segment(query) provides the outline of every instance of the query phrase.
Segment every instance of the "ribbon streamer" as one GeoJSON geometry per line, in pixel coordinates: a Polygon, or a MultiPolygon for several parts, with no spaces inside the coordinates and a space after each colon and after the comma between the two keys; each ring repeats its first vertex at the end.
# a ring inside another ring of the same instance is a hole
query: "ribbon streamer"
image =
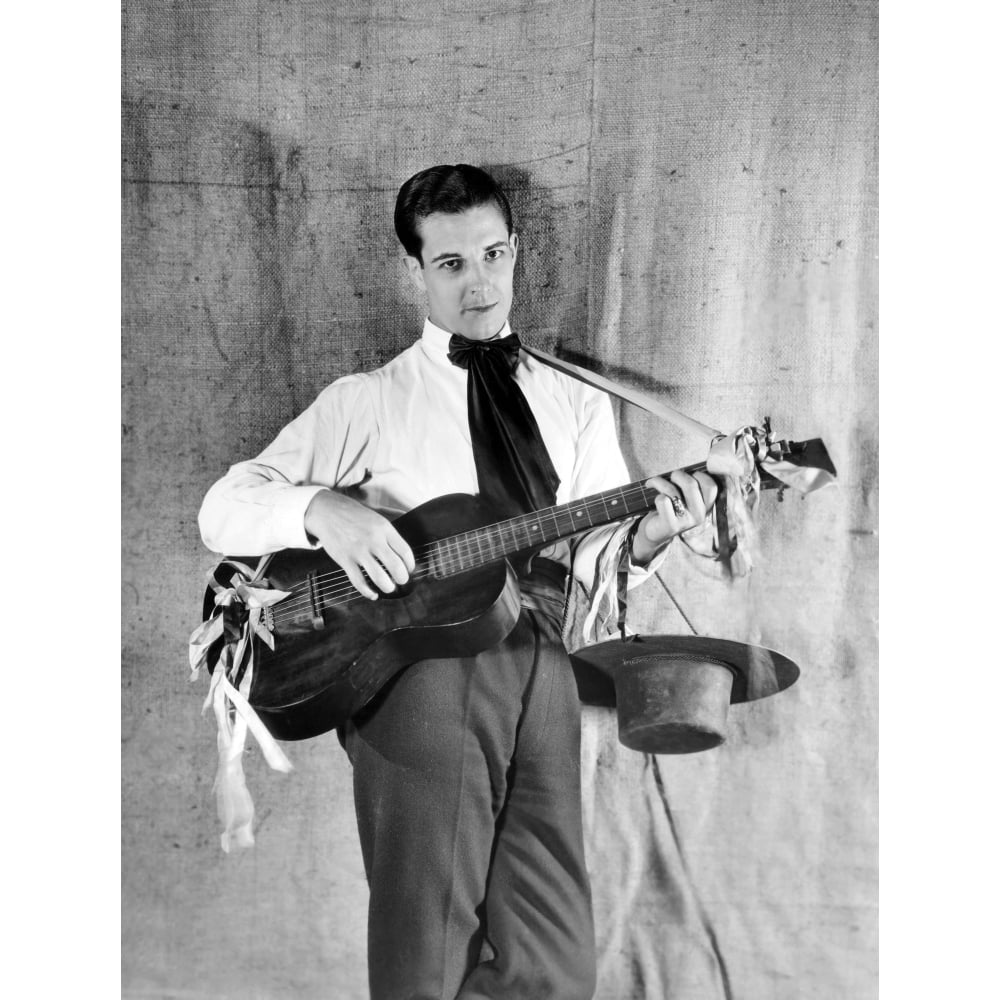
{"type": "Polygon", "coordinates": [[[583,641],[588,644],[598,641],[598,628],[611,633],[619,618],[618,573],[622,559],[627,557],[627,548],[631,541],[631,529],[641,518],[636,517],[622,521],[608,539],[595,560],[594,580],[589,595],[589,609],[582,626],[583,641]]]}
{"type": "Polygon", "coordinates": [[[262,621],[263,609],[289,596],[288,592],[257,586],[254,572],[241,563],[226,560],[235,570],[228,588],[219,584],[213,572],[209,572],[209,584],[215,592],[216,612],[192,633],[189,642],[190,681],[198,679],[202,667],[207,666],[211,645],[225,635],[224,609],[234,607],[247,612],[238,639],[226,643],[213,673],[203,711],[213,708],[217,720],[219,763],[215,783],[219,817],[222,824],[221,847],[228,854],[232,847],[247,848],[254,844],[253,829],[254,805],[246,784],[242,761],[248,731],[253,733],[269,766],[281,772],[292,771],[292,765],[247,700],[253,680],[255,639],[261,639],[273,650],[275,641],[262,621]],[[238,689],[233,683],[245,660],[246,666],[238,689]]]}
{"type": "Polygon", "coordinates": [[[836,483],[835,477],[828,470],[798,465],[768,456],[759,463],[762,469],[786,485],[804,494],[811,493],[836,483]]]}
{"type": "Polygon", "coordinates": [[[725,494],[725,517],[717,519],[717,541],[718,557],[726,574],[731,578],[741,578],[749,573],[758,554],[758,543],[756,527],[753,515],[760,494],[760,475],[758,469],[758,456],[760,448],[756,428],[745,427],[725,436],[719,435],[711,444],[706,464],[708,473],[723,479],[725,494]]]}

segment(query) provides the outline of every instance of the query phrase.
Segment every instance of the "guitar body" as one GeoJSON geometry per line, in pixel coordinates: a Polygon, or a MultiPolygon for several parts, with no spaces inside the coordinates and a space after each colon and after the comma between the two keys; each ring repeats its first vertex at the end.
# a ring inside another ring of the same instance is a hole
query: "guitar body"
{"type": "MultiPolygon", "coordinates": [[[[336,588],[350,599],[317,609],[319,602],[308,599],[311,577],[343,572],[323,551],[290,549],[271,555],[264,574],[274,589],[297,592],[272,606],[274,650],[256,639],[254,669],[249,701],[274,737],[284,740],[301,740],[328,732],[355,714],[402,668],[422,659],[474,655],[500,642],[513,628],[521,611],[517,580],[504,560],[449,576],[436,575],[418,558],[415,579],[399,592],[372,601],[360,596],[346,580],[336,588]]],[[[486,525],[493,517],[473,496],[455,494],[432,500],[397,519],[393,524],[416,554],[426,543],[486,525]]]]}

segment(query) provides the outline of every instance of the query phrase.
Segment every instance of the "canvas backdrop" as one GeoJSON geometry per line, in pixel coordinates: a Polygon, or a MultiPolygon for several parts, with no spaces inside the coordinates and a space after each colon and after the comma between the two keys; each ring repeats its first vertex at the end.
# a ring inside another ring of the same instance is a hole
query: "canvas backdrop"
{"type": "MultiPolygon", "coordinates": [[[[254,455],[333,378],[384,363],[419,335],[422,307],[404,280],[390,218],[400,183],[435,162],[470,162],[492,168],[508,187],[522,241],[511,324],[529,342],[623,379],[724,431],[769,417],[784,437],[823,436],[840,471],[839,486],[805,498],[764,496],[760,513],[762,559],[749,580],[730,586],[677,550],[661,574],[698,631],[767,644],[800,663],[802,679],[780,696],[730,710],[728,743],[702,755],[650,758],[621,748],[610,711],[584,714],[584,800],[599,946],[599,998],[858,1000],[875,997],[876,398],[876,3],[833,0],[419,3],[125,0],[123,26],[123,980],[125,997],[273,1000],[365,997],[365,889],[345,756],[332,735],[288,747],[296,771],[278,776],[251,752],[246,771],[259,810],[256,848],[224,856],[214,807],[215,723],[199,714],[206,684],[187,684],[186,637],[198,622],[204,575],[214,561],[200,543],[195,517],[206,488],[234,462],[254,455]]],[[[635,478],[703,459],[703,445],[638,410],[615,404],[623,450],[635,478]]],[[[635,594],[629,618],[640,631],[688,631],[661,584],[653,579],[635,594]]]]}

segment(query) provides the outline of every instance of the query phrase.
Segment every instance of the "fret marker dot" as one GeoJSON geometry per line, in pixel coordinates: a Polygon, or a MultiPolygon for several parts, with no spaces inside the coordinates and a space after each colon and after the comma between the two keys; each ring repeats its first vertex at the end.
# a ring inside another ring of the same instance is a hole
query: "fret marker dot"
{"type": "Polygon", "coordinates": [[[533,525],[531,530],[538,530],[538,525],[533,525]]]}
{"type": "Polygon", "coordinates": [[[576,514],[577,518],[578,517],[582,516],[582,512],[578,511],[576,514]]]}
{"type": "Polygon", "coordinates": [[[616,500],[612,500],[612,506],[617,505],[618,501],[615,499],[616,500]]]}

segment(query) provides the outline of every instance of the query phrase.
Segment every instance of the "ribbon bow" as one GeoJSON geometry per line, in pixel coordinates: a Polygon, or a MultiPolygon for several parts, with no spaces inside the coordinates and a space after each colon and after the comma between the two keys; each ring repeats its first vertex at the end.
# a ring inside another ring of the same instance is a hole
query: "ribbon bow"
{"type": "Polygon", "coordinates": [[[515,333],[503,338],[484,341],[471,340],[458,334],[453,334],[449,342],[448,359],[456,366],[465,369],[469,368],[474,355],[478,353],[489,353],[502,358],[513,373],[519,361],[520,341],[515,333]]]}
{"type": "Polygon", "coordinates": [[[253,648],[254,638],[260,638],[273,650],[275,641],[262,621],[264,609],[288,596],[288,592],[272,589],[243,563],[226,560],[235,570],[228,586],[219,585],[213,570],[207,578],[215,594],[216,612],[192,633],[189,642],[190,681],[197,680],[202,666],[207,666],[210,646],[222,636],[226,641],[214,671],[202,713],[213,707],[217,719],[219,763],[215,784],[219,816],[224,825],[220,842],[227,854],[232,846],[249,847],[254,843],[252,828],[254,806],[245,781],[242,760],[248,730],[253,733],[268,764],[275,770],[288,773],[292,766],[247,699],[252,684],[254,663],[253,648]],[[246,666],[238,688],[233,684],[245,658],[246,666]]]}
{"type": "Polygon", "coordinates": [[[208,581],[215,594],[216,612],[192,633],[189,642],[190,681],[197,681],[201,668],[208,665],[209,649],[216,640],[224,635],[228,641],[220,660],[225,660],[231,641],[236,638],[232,629],[238,628],[241,633],[245,624],[273,650],[274,639],[261,622],[262,609],[288,596],[288,593],[263,586],[253,586],[253,571],[244,564],[227,560],[236,570],[228,587],[219,584],[213,571],[208,574],[208,581]]]}

